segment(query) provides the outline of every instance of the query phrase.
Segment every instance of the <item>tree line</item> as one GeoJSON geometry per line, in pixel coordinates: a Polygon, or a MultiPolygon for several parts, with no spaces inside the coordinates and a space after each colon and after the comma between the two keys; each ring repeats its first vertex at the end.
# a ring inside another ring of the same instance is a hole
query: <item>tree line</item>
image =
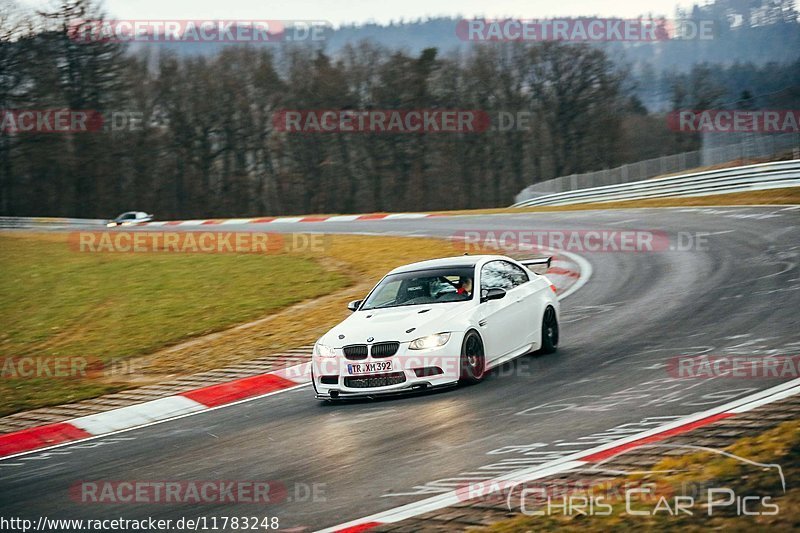
{"type": "MultiPolygon", "coordinates": [[[[103,17],[92,0],[66,0],[52,12],[30,15],[13,6],[0,9],[0,110],[65,108],[96,111],[107,119],[100,131],[63,133],[0,132],[0,215],[108,217],[129,209],[151,211],[160,219],[179,218],[474,208],[505,205],[526,185],[559,176],[605,168],[697,147],[697,138],[668,131],[662,116],[650,115],[635,96],[630,75],[601,48],[578,44],[546,43],[490,43],[444,54],[432,47],[413,54],[367,41],[345,45],[333,55],[321,47],[280,45],[276,47],[225,46],[211,55],[190,54],[139,46],[135,51],[115,42],[76,42],[69,30],[78,21],[103,17]],[[528,114],[526,126],[475,133],[404,134],[338,133],[288,133],[275,128],[274,113],[284,110],[467,109],[528,114]]],[[[699,81],[695,92],[679,91],[681,105],[691,106],[722,96],[699,81]]]]}

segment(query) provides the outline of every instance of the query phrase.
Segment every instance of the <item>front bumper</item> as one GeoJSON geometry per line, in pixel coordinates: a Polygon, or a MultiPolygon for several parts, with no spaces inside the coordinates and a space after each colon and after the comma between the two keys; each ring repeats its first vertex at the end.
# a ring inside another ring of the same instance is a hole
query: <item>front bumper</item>
{"type": "Polygon", "coordinates": [[[315,399],[322,400],[375,399],[381,397],[401,396],[418,392],[429,391],[454,387],[457,385],[457,381],[433,385],[429,383],[418,383],[401,388],[385,389],[377,389],[363,390],[358,392],[350,391],[343,391],[336,389],[327,389],[325,392],[315,391],[315,399]]]}
{"type": "Polygon", "coordinates": [[[451,339],[445,346],[420,352],[407,350],[407,343],[402,345],[397,354],[390,357],[373,358],[371,355],[365,359],[357,360],[346,359],[339,349],[336,357],[321,358],[315,355],[312,360],[312,381],[316,398],[326,400],[356,398],[365,398],[413,392],[456,385],[460,376],[460,353],[453,353],[451,346],[460,346],[459,339],[451,339]],[[353,374],[347,366],[354,364],[386,362],[391,361],[391,370],[364,374],[353,374]],[[372,386],[373,382],[379,385],[372,386]]]}

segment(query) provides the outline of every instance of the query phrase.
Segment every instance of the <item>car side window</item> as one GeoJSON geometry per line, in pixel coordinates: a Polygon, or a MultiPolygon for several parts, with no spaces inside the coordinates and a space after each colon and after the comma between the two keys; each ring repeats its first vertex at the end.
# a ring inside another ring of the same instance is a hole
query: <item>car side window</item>
{"type": "Polygon", "coordinates": [[[512,263],[507,262],[503,262],[510,270],[510,274],[514,287],[521,285],[529,281],[529,276],[523,269],[516,265],[512,263]]]}
{"type": "Polygon", "coordinates": [[[489,262],[482,267],[481,274],[481,289],[500,288],[506,290],[510,290],[529,281],[529,278],[526,272],[518,266],[506,261],[499,260],[489,262]]]}
{"type": "Polygon", "coordinates": [[[481,270],[481,291],[493,288],[500,288],[506,290],[510,290],[515,286],[510,271],[504,264],[509,264],[499,260],[486,263],[481,270]]]}

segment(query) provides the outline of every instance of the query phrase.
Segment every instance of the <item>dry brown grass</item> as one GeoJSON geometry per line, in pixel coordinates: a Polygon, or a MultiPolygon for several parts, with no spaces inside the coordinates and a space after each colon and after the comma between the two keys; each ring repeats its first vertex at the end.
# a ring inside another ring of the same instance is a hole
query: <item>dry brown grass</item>
{"type": "Polygon", "coordinates": [[[350,282],[347,288],[333,293],[297,304],[254,322],[207,336],[139,358],[132,365],[143,370],[134,382],[140,384],[221,367],[312,343],[336,323],[348,315],[347,302],[364,297],[370,288],[387,272],[393,268],[411,262],[458,254],[457,250],[449,241],[423,238],[326,235],[325,255],[311,256],[326,268],[348,277],[350,282]]]}

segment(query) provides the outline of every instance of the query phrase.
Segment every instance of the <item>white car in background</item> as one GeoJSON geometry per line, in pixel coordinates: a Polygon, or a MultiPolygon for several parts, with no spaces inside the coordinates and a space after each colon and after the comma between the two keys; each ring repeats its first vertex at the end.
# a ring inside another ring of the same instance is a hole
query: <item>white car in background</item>
{"type": "Polygon", "coordinates": [[[322,336],[314,345],[312,360],[312,381],[317,399],[332,400],[373,396],[481,381],[489,369],[522,355],[537,350],[546,353],[555,352],[559,337],[558,323],[559,307],[554,285],[543,275],[539,275],[529,268],[541,264],[549,265],[549,258],[521,261],[498,255],[469,255],[418,262],[397,268],[387,274],[364,299],[351,302],[347,307],[354,313],[322,336]]]}
{"type": "Polygon", "coordinates": [[[108,227],[124,226],[131,225],[152,221],[154,215],[143,212],[132,211],[123,213],[114,219],[109,221],[107,224],[108,227]]]}

